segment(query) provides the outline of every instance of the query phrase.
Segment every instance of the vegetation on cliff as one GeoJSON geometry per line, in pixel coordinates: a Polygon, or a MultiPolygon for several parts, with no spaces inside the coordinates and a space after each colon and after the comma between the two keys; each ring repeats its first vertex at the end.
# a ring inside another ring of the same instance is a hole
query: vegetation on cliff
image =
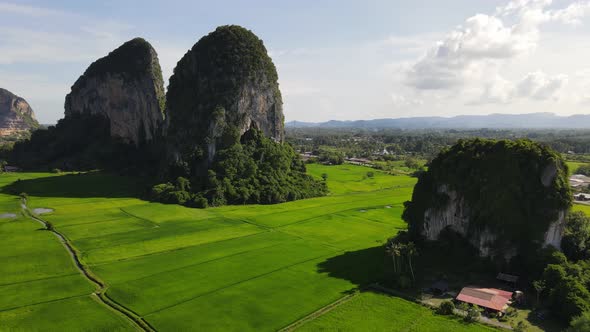
{"type": "Polygon", "coordinates": [[[428,209],[438,209],[444,207],[449,201],[448,191],[454,191],[463,199],[468,210],[469,222],[468,234],[480,232],[486,229],[498,235],[494,247],[499,249],[506,248],[530,248],[532,244],[541,242],[550,224],[558,218],[558,213],[568,208],[572,199],[567,177],[567,166],[559,154],[547,147],[529,140],[498,140],[472,139],[462,140],[450,148],[443,150],[430,164],[428,170],[421,175],[413,193],[412,201],[406,202],[403,217],[408,224],[411,234],[416,238],[423,232],[425,213],[428,209]]]}
{"type": "Polygon", "coordinates": [[[140,168],[143,172],[149,169],[144,165],[152,165],[157,163],[157,156],[153,146],[144,146],[136,147],[110,136],[109,120],[99,115],[83,114],[74,114],[61,120],[54,126],[34,131],[31,136],[30,140],[16,142],[12,150],[7,157],[10,162],[25,169],[48,171],[54,169],[77,171],[99,169],[116,170],[120,172],[132,169],[136,171],[140,168]]]}
{"type": "MultiPolygon", "coordinates": [[[[261,40],[250,31],[240,26],[220,26],[213,32],[199,40],[193,47],[178,63],[171,78],[167,94],[167,115],[170,123],[167,133],[171,142],[179,149],[183,160],[189,163],[195,159],[200,159],[207,155],[208,145],[224,140],[216,130],[224,121],[238,128],[247,126],[244,122],[246,116],[255,114],[240,114],[236,108],[241,100],[240,91],[249,82],[257,95],[270,94],[274,100],[268,100],[274,105],[263,105],[267,113],[278,112],[278,122],[271,118],[263,123],[257,123],[258,129],[262,130],[266,127],[275,127],[282,133],[283,121],[281,108],[282,102],[278,86],[276,69],[261,40]]],[[[266,132],[267,136],[273,136],[273,133],[266,132]]],[[[250,113],[256,110],[243,110],[250,113]]]]}
{"type": "Polygon", "coordinates": [[[200,39],[178,63],[171,78],[167,94],[167,118],[166,139],[169,158],[163,177],[173,181],[153,187],[151,198],[160,201],[203,206],[203,197],[212,205],[255,203],[275,203],[323,195],[327,191],[324,183],[306,175],[304,165],[290,145],[282,143],[284,132],[284,119],[276,69],[261,40],[252,32],[240,26],[219,26],[215,31],[200,39]],[[188,180],[188,186],[173,184],[180,178],[188,180]]]}
{"type": "Polygon", "coordinates": [[[166,203],[182,204],[195,207],[218,206],[228,204],[245,204],[250,203],[269,204],[289,201],[325,195],[328,191],[325,182],[318,181],[307,175],[304,163],[293,150],[290,146],[277,143],[266,137],[259,130],[251,129],[242,136],[239,141],[218,152],[206,176],[193,178],[192,182],[183,177],[177,177],[175,181],[157,185],[152,188],[150,195],[151,199],[166,203]]]}

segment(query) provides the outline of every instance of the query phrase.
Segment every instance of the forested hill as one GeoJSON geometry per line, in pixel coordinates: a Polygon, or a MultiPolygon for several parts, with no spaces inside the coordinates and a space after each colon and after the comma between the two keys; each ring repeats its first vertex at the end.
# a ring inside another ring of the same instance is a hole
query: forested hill
{"type": "Polygon", "coordinates": [[[416,117],[347,121],[342,121],[334,120],[318,123],[294,121],[286,123],[286,127],[293,128],[309,128],[313,127],[326,128],[385,128],[418,129],[441,128],[447,129],[478,128],[567,128],[590,129],[590,114],[583,114],[568,116],[559,116],[553,113],[531,113],[529,114],[501,114],[479,115],[463,115],[451,117],[416,117]]]}

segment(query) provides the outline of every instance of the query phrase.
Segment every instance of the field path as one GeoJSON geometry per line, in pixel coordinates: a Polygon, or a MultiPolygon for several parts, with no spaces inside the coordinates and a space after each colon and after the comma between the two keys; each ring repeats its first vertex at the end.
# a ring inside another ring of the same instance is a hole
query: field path
{"type": "Polygon", "coordinates": [[[150,332],[155,332],[156,330],[150,325],[145,320],[129,309],[118,303],[109,297],[106,293],[107,287],[105,283],[92,273],[89,268],[84,265],[79,258],[78,252],[66,237],[54,228],[51,223],[42,219],[37,216],[28,208],[26,199],[22,197],[21,206],[25,215],[26,216],[42,225],[48,230],[52,232],[60,241],[69,253],[76,267],[89,281],[95,285],[97,289],[94,293],[96,299],[110,309],[126,317],[135,325],[138,330],[150,332]]]}

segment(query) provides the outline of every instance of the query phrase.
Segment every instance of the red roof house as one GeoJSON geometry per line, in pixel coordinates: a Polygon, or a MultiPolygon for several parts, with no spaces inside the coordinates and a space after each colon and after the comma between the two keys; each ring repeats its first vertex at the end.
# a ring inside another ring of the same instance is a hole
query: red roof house
{"type": "Polygon", "coordinates": [[[456,299],[459,301],[477,305],[482,307],[502,312],[506,309],[512,297],[513,293],[511,292],[490,288],[484,288],[464,287],[456,299]]]}

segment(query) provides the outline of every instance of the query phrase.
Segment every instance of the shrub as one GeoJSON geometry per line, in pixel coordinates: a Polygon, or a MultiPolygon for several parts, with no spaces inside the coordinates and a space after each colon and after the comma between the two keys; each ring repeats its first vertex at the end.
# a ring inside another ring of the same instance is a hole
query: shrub
{"type": "Polygon", "coordinates": [[[438,307],[437,312],[438,314],[445,315],[451,315],[454,313],[455,307],[454,303],[451,301],[445,301],[441,303],[442,304],[438,307]]]}
{"type": "Polygon", "coordinates": [[[508,307],[505,312],[505,314],[504,316],[508,318],[512,318],[517,316],[518,312],[515,308],[511,307],[508,307]]]}
{"type": "Polygon", "coordinates": [[[172,191],[168,193],[168,202],[174,204],[178,204],[183,205],[192,198],[190,193],[186,191],[179,190],[177,191],[172,191]]]}
{"type": "Polygon", "coordinates": [[[467,311],[467,314],[464,319],[467,322],[476,322],[480,316],[481,314],[481,309],[478,307],[474,305],[471,305],[467,311]]]}
{"type": "Polygon", "coordinates": [[[513,331],[516,332],[524,332],[528,330],[528,325],[523,321],[519,321],[518,323],[513,326],[513,331]]]}
{"type": "Polygon", "coordinates": [[[569,259],[574,260],[584,259],[589,257],[590,249],[590,219],[582,211],[575,211],[568,214],[566,221],[566,229],[561,244],[563,251],[569,259]]]}
{"type": "Polygon", "coordinates": [[[193,199],[191,204],[193,207],[200,208],[206,208],[208,207],[208,203],[207,199],[202,196],[198,195],[196,195],[193,199]]]}
{"type": "Polygon", "coordinates": [[[580,174],[588,176],[590,176],[590,164],[585,164],[580,166],[572,173],[576,174],[580,174]]]}
{"type": "Polygon", "coordinates": [[[567,331],[570,332],[590,332],[590,312],[587,312],[582,315],[577,317],[572,320],[570,327],[567,331]]]}

